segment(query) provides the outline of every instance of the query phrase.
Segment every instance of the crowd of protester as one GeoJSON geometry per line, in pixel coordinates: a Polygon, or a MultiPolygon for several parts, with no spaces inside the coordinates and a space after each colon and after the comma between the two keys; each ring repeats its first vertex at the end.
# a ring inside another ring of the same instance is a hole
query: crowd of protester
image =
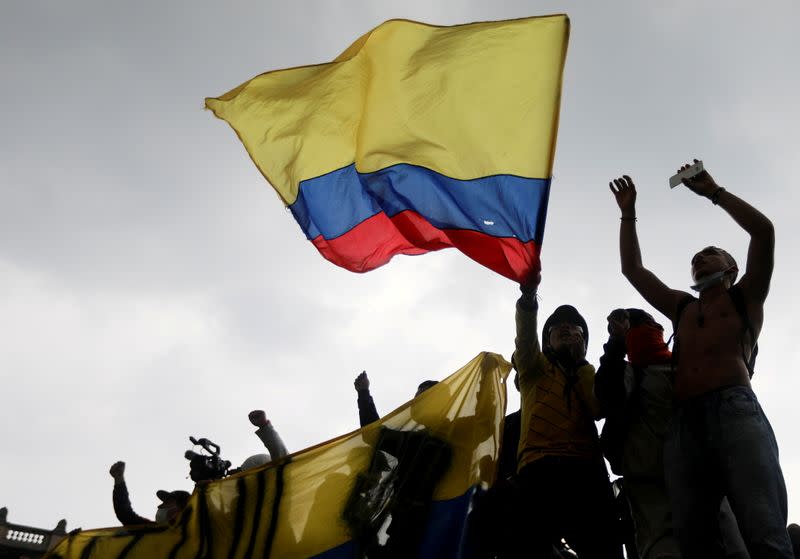
{"type": "MultiPolygon", "coordinates": [[[[646,302],[670,321],[674,333],[671,350],[662,325],[642,308],[614,308],[607,317],[608,338],[597,369],[586,360],[589,333],[586,320],[574,306],[563,304],[544,320],[540,335],[537,292],[541,279],[539,275],[522,285],[516,308],[516,340],[512,361],[515,387],[520,393],[521,409],[506,416],[494,483],[487,491],[477,494],[467,527],[468,556],[489,559],[541,558],[622,559],[623,553],[630,559],[799,558],[800,525],[787,525],[787,498],[775,436],[751,386],[764,307],[773,270],[774,230],[768,217],[717,183],[706,170],[682,181],[687,188],[725,211],[750,237],[746,264],[741,279],[736,261],[724,250],[709,245],[691,258],[692,288],[699,296],[668,287],[644,266],[637,234],[636,187],[627,175],[608,184],[620,211],[619,247],[622,273],[646,302]],[[618,478],[610,482],[608,466],[618,478]],[[603,419],[600,433],[596,421],[603,419]]],[[[263,411],[255,410],[248,416],[269,453],[250,456],[240,467],[242,471],[285,457],[288,451],[263,411]]],[[[128,495],[124,461],[112,465],[114,511],[123,526],[153,523],[133,512],[128,495]]],[[[365,371],[354,380],[361,427],[380,419],[365,371]]],[[[159,504],[154,522],[167,523],[177,516],[191,496],[185,491],[158,491],[159,504]]],[[[437,384],[428,379],[417,386],[415,398],[437,384]]],[[[413,556],[414,538],[403,547],[402,556],[413,556]]],[[[420,526],[419,514],[409,515],[409,526],[420,526]]]]}

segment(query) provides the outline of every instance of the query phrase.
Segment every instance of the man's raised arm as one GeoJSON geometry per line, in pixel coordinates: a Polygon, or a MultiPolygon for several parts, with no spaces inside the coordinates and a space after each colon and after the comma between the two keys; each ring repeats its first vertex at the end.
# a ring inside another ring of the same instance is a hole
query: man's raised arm
{"type": "MultiPolygon", "coordinates": [[[[745,273],[738,284],[747,298],[762,305],[768,293],[774,265],[774,254],[775,234],[772,222],[758,210],[740,198],[718,185],[707,171],[703,171],[694,177],[683,180],[683,184],[698,195],[708,198],[728,213],[750,236],[745,273]]],[[[679,171],[689,166],[685,165],[679,171]]]]}
{"type": "Polygon", "coordinates": [[[114,486],[112,496],[113,505],[115,514],[122,525],[125,526],[152,524],[153,521],[140,516],[133,511],[124,475],[125,467],[125,462],[119,461],[113,464],[109,471],[114,480],[114,486]]]}
{"type": "Polygon", "coordinates": [[[515,318],[516,324],[515,350],[512,356],[512,363],[518,372],[521,379],[532,374],[536,368],[535,364],[541,353],[541,348],[538,337],[537,328],[538,303],[536,298],[538,286],[541,280],[541,274],[537,274],[529,283],[520,286],[521,295],[516,304],[516,314],[515,318]]]}
{"type": "Polygon", "coordinates": [[[378,420],[380,417],[378,413],[372,397],[369,390],[370,382],[365,370],[355,378],[354,385],[358,395],[357,401],[359,413],[360,426],[363,427],[378,420]]]}
{"type": "Polygon", "coordinates": [[[263,410],[252,410],[248,416],[250,421],[254,426],[258,427],[256,434],[266,447],[272,461],[280,459],[288,455],[288,451],[284,443],[263,410]]]}
{"type": "Polygon", "coordinates": [[[621,270],[623,274],[640,294],[655,308],[673,321],[678,302],[688,294],[681,291],[670,289],[654,274],[643,266],[636,227],[636,188],[630,176],[625,175],[608,184],[621,211],[620,236],[620,248],[621,270]]]}

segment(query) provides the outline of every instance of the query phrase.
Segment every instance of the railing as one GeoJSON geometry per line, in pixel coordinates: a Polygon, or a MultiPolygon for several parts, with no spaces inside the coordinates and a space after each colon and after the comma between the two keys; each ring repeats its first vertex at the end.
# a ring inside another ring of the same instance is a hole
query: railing
{"type": "Polygon", "coordinates": [[[66,521],[61,520],[53,531],[21,525],[11,524],[6,521],[7,510],[4,506],[0,511],[0,549],[15,549],[33,551],[37,551],[43,553],[49,550],[66,535],[66,521]]]}
{"type": "Polygon", "coordinates": [[[0,529],[0,531],[6,531],[3,541],[10,542],[13,546],[39,550],[46,550],[49,537],[49,532],[41,531],[34,531],[30,529],[11,529],[4,527],[0,529]]]}

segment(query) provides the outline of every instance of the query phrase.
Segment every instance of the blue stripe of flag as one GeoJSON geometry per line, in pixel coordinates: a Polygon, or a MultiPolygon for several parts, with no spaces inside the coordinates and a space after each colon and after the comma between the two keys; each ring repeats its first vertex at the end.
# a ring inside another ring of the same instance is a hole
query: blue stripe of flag
{"type": "Polygon", "coordinates": [[[327,174],[301,182],[298,199],[289,207],[309,240],[322,236],[325,240],[332,240],[344,234],[365,220],[381,212],[390,217],[407,210],[417,212],[437,229],[456,229],[477,231],[491,236],[516,238],[522,242],[534,241],[540,245],[542,241],[551,179],[536,179],[507,175],[498,175],[468,180],[453,179],[426,168],[408,164],[399,164],[371,173],[359,173],[353,164],[327,174]]]}
{"type": "MultiPolygon", "coordinates": [[[[463,547],[466,525],[471,501],[475,492],[474,486],[464,494],[455,498],[443,501],[433,501],[429,510],[426,529],[421,542],[418,559],[457,559],[470,554],[463,553],[463,547]]],[[[351,559],[356,556],[357,544],[350,540],[342,544],[312,557],[312,559],[351,559]]]]}

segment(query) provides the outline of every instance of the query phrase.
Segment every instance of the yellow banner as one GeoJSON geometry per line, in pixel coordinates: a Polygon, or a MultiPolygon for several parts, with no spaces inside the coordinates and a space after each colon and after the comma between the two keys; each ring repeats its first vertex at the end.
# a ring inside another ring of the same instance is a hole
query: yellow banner
{"type": "Polygon", "coordinates": [[[458,371],[378,421],[359,430],[253,470],[197,486],[186,509],[173,524],[83,531],[69,535],[49,556],[67,559],[183,559],[196,558],[243,559],[251,557],[302,558],[319,556],[328,559],[354,557],[354,552],[376,546],[403,546],[412,541],[431,557],[451,557],[461,535],[472,490],[493,483],[506,401],[505,380],[512,366],[497,354],[483,352],[458,371]],[[378,531],[388,523],[386,534],[378,531]]]}

